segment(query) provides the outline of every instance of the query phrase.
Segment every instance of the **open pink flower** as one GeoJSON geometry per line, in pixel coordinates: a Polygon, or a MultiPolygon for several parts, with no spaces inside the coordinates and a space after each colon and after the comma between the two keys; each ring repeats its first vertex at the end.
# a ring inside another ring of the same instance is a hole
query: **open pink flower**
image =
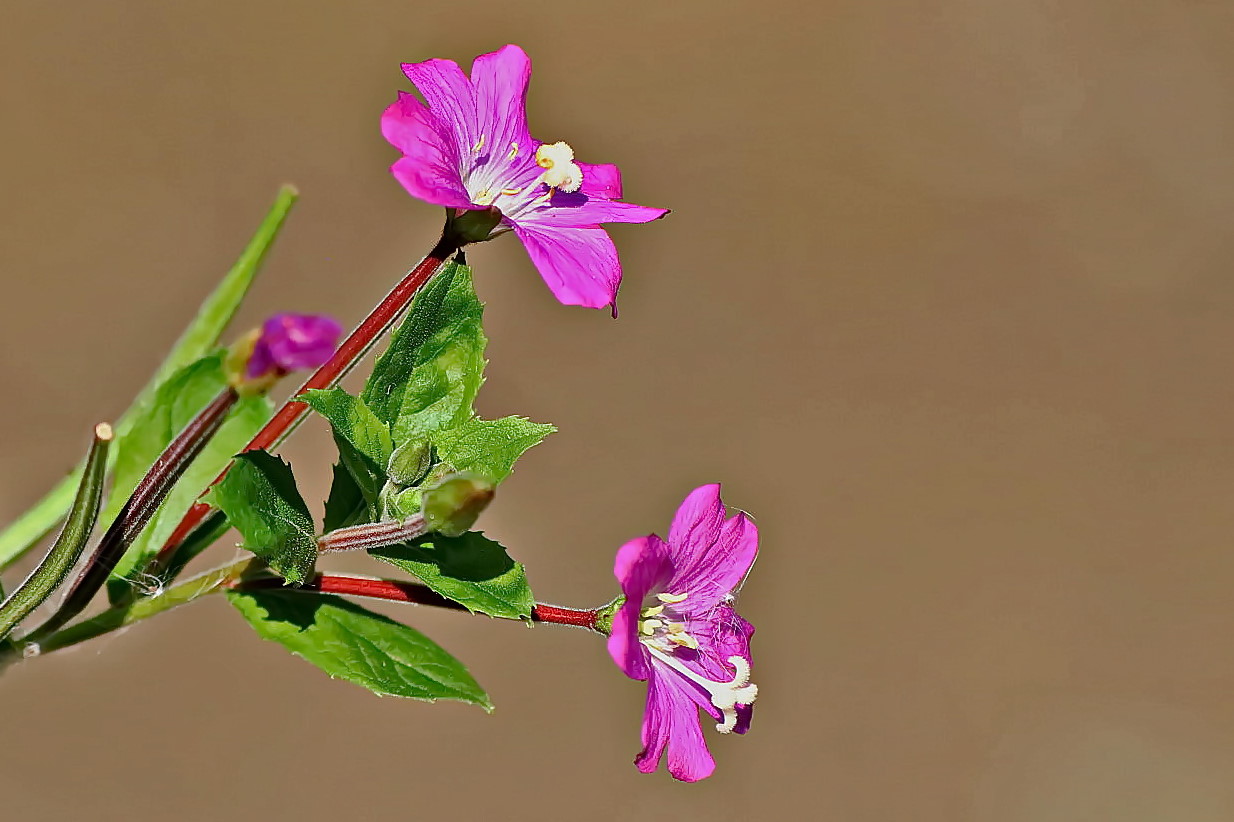
{"type": "Polygon", "coordinates": [[[452,60],[436,59],[401,66],[428,105],[404,91],[382,116],[382,134],[404,155],[390,170],[411,195],[438,206],[460,209],[498,208],[502,216],[500,227],[516,232],[551,291],[562,303],[597,308],[614,304],[622,272],[615,246],[599,224],[613,222],[642,223],[662,217],[668,211],[618,201],[622,193],[620,172],[616,165],[576,163],[571,146],[563,142],[545,144],[531,138],[526,121],[525,97],[531,71],[530,60],[520,47],[509,45],[474,59],[470,78],[452,60]]]}
{"type": "Polygon", "coordinates": [[[676,779],[692,782],[711,776],[715,764],[703,738],[698,712],[700,708],[714,718],[721,733],[745,733],[749,727],[758,688],[749,681],[751,672],[750,639],[755,629],[733,609],[734,594],[758,555],[758,530],[745,513],[726,519],[717,484],[694,489],[678,509],[666,542],[654,534],[627,542],[618,552],[614,569],[626,600],[614,615],[608,648],[616,664],[631,678],[649,683],[642,733],[643,749],[634,761],[642,773],[655,772],[667,747],[667,769],[676,779]]]}

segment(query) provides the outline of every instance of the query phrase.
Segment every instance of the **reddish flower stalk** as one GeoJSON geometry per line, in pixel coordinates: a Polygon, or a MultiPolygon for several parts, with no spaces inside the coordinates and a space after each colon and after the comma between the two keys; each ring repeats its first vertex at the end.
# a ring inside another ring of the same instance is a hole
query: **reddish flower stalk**
{"type": "MultiPolygon", "coordinates": [[[[281,443],[298,425],[308,413],[309,407],[293,398],[309,390],[329,388],[338,383],[373,346],[398,318],[414,296],[435,273],[445,260],[462,246],[459,240],[447,231],[427,255],[372,311],[342,343],[331,358],[308,378],[267,424],[256,434],[243,450],[269,450],[281,443]]],[[[202,522],[213,508],[199,501],[192,506],[158,554],[152,567],[159,568],[168,567],[173,554],[186,537],[202,522]]],[[[211,487],[221,481],[227,468],[211,483],[211,487]]]]}
{"type": "Polygon", "coordinates": [[[112,571],[187,468],[219,429],[238,398],[234,389],[229,386],[196,415],[164,450],[138,484],[102,538],[56,613],[27,638],[35,642],[57,631],[84,610],[106,581],[112,571]]]}
{"type": "MultiPolygon", "coordinates": [[[[285,590],[325,593],[447,608],[455,610],[466,610],[461,604],[440,595],[423,585],[402,581],[333,575],[317,574],[312,580],[297,588],[289,588],[285,590]]],[[[596,630],[597,611],[573,609],[538,603],[533,608],[532,621],[573,626],[596,630]]],[[[285,583],[280,578],[262,578],[236,583],[235,590],[282,589],[285,583]]]]}
{"type": "Polygon", "coordinates": [[[335,530],[325,534],[317,539],[318,549],[321,553],[366,549],[397,544],[418,538],[427,532],[427,527],[423,516],[418,515],[402,520],[395,520],[364,524],[335,530]]]}

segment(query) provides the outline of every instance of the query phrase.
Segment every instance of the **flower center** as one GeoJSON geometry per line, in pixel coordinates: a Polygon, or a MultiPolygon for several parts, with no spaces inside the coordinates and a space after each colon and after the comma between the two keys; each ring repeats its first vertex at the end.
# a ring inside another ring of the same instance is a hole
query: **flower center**
{"type": "Polygon", "coordinates": [[[579,191],[583,177],[581,169],[574,161],[574,151],[566,142],[560,141],[553,144],[543,144],[536,150],[536,164],[544,169],[540,179],[550,190],[559,190],[569,193],[579,191]]]}
{"type": "Polygon", "coordinates": [[[736,669],[733,678],[728,681],[717,681],[709,679],[688,667],[675,653],[680,648],[699,649],[699,641],[685,631],[686,623],[676,618],[683,616],[676,607],[687,599],[688,594],[658,594],[657,598],[662,604],[642,609],[639,627],[639,639],[652,655],[710,694],[712,705],[719,709],[723,717],[716,727],[722,733],[729,733],[736,727],[736,707],[752,704],[757,699],[758,687],[749,681],[751,670],[748,660],[740,656],[730,656],[727,661],[736,669]]]}

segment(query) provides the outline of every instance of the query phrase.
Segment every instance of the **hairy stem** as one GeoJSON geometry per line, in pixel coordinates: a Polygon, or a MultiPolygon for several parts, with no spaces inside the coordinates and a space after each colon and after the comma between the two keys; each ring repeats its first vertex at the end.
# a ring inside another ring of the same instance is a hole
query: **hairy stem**
{"type": "Polygon", "coordinates": [[[266,568],[263,561],[253,557],[245,558],[188,579],[156,596],[138,600],[121,608],[114,608],[62,630],[39,643],[36,652],[41,654],[71,646],[89,640],[196,600],[204,596],[223,590],[245,575],[266,568]]]}
{"type": "Polygon", "coordinates": [[[318,550],[322,553],[365,549],[393,545],[413,540],[427,533],[428,529],[423,515],[415,515],[406,519],[384,521],[341,528],[327,533],[317,539],[318,550]]]}

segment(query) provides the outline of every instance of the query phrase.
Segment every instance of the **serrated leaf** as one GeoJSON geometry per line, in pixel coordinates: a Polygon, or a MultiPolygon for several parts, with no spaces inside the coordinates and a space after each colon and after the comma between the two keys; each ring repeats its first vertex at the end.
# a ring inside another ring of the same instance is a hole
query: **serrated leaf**
{"type": "Polygon", "coordinates": [[[511,416],[495,420],[471,419],[461,425],[434,433],[430,436],[442,460],[460,471],[471,471],[484,477],[497,484],[510,474],[516,461],[525,451],[534,446],[556,430],[554,426],[532,422],[523,417],[511,416]]]}
{"type": "Polygon", "coordinates": [[[241,450],[271,417],[273,409],[271,402],[263,396],[251,396],[239,399],[218,431],[178,481],[150,521],[117,564],[108,586],[114,602],[128,591],[130,575],[145,567],[171,535],[202,492],[231,460],[234,454],[241,450]]]}
{"type": "Polygon", "coordinates": [[[274,641],[333,676],[358,684],[380,695],[391,695],[423,700],[452,699],[493,709],[487,695],[459,661],[417,630],[335,596],[283,590],[228,592],[227,597],[262,638],[274,641]]]}
{"type": "Polygon", "coordinates": [[[362,400],[337,387],[332,389],[310,391],[298,398],[329,421],[343,466],[351,474],[369,507],[371,515],[376,516],[378,496],[386,480],[386,468],[394,448],[388,428],[362,400]]]}
{"type": "MultiPolygon", "coordinates": [[[[114,426],[118,436],[123,436],[130,428],[133,420],[150,402],[158,388],[176,371],[203,356],[214,347],[249,289],[298,195],[294,188],[285,186],[238,260],[200,307],[198,312],[158,369],[114,426]]],[[[7,568],[49,532],[68,511],[80,479],[80,465],[47,494],[0,533],[0,570],[7,568]]]]}
{"type": "Polygon", "coordinates": [[[233,466],[225,478],[207,497],[207,501],[221,509],[244,538],[244,547],[263,559],[289,583],[299,585],[308,578],[318,554],[314,524],[307,506],[297,488],[291,466],[265,451],[249,451],[236,456],[233,466]]]}
{"type": "Polygon", "coordinates": [[[395,444],[422,437],[431,432],[460,424],[472,416],[472,405],[483,379],[485,338],[482,328],[482,306],[474,292],[470,269],[452,261],[426,285],[413,301],[407,317],[393,336],[389,348],[377,361],[361,396],[378,418],[390,426],[395,444]]]}
{"type": "Polygon", "coordinates": [[[334,464],[333,469],[333,477],[328,497],[326,501],[323,520],[323,533],[369,520],[370,507],[353,475],[341,464],[334,464]]]}
{"type": "Polygon", "coordinates": [[[411,543],[369,550],[370,555],[416,576],[434,591],[461,604],[469,610],[503,618],[530,618],[535,601],[527,581],[524,567],[510,558],[503,546],[478,532],[468,532],[456,538],[433,534],[411,543]]]}

